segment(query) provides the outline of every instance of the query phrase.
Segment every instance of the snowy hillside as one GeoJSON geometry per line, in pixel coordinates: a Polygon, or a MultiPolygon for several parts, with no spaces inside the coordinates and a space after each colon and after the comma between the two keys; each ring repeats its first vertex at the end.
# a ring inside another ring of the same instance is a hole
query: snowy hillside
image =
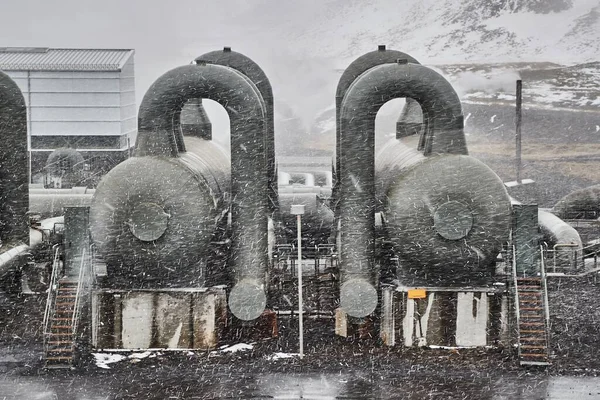
{"type": "MultiPolygon", "coordinates": [[[[305,7],[302,1],[289,11],[290,3],[272,7],[268,13],[257,21],[270,24],[269,36],[275,31],[283,42],[289,43],[294,53],[306,56],[319,56],[338,57],[344,61],[350,61],[357,56],[373,49],[379,43],[408,52],[425,63],[488,62],[525,61],[550,61],[566,64],[596,61],[600,52],[600,1],[596,0],[328,0],[305,7]],[[278,14],[278,7],[287,9],[287,17],[277,19],[268,17],[278,14]]],[[[255,12],[262,6],[257,3],[255,12]]]]}

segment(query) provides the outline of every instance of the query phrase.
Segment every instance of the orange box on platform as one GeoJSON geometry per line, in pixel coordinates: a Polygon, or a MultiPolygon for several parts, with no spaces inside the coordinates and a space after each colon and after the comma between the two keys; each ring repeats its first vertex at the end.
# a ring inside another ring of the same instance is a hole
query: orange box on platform
{"type": "Polygon", "coordinates": [[[426,298],[426,290],[424,289],[412,289],[408,290],[408,298],[411,299],[419,299],[426,298]]]}

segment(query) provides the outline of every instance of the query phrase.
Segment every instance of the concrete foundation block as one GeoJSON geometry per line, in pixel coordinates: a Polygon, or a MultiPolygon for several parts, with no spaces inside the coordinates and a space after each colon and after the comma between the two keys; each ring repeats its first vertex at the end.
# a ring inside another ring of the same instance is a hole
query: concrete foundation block
{"type": "Polygon", "coordinates": [[[134,290],[130,291],[118,290],[95,290],[92,294],[92,345],[99,349],[150,349],[154,348],[177,349],[212,349],[218,345],[227,316],[226,297],[224,288],[134,290]]]}

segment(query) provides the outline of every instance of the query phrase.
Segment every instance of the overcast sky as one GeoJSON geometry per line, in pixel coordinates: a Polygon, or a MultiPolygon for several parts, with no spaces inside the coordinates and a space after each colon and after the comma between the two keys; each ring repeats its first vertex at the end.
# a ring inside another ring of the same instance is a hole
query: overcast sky
{"type": "MultiPolygon", "coordinates": [[[[0,25],[1,46],[69,47],[80,48],[135,48],[137,103],[157,77],[171,69],[188,63],[203,53],[229,46],[255,60],[264,70],[271,81],[279,111],[288,106],[307,128],[318,114],[332,105],[339,74],[353,58],[382,44],[408,52],[426,64],[436,63],[435,52],[445,57],[452,51],[457,62],[479,58],[484,62],[490,61],[489,54],[504,51],[502,58],[519,53],[516,57],[546,57],[544,52],[536,54],[537,49],[556,49],[551,42],[543,42],[550,37],[543,28],[558,32],[552,40],[560,40],[578,15],[600,4],[600,0],[573,0],[577,5],[568,19],[561,15],[521,15],[521,19],[495,20],[496,27],[506,25],[526,35],[524,43],[532,43],[531,48],[505,46],[501,39],[496,43],[482,43],[477,35],[461,37],[466,49],[456,45],[462,42],[452,38],[457,34],[443,29],[452,29],[452,24],[442,26],[441,19],[456,11],[454,0],[165,0],[4,0],[2,6],[3,21],[0,25]],[[423,23],[429,16],[431,21],[423,23]]],[[[567,42],[559,52],[562,60],[570,61],[584,52],[567,42]],[[570,48],[573,54],[569,57],[561,55],[570,48]]],[[[583,33],[590,38],[587,43],[596,43],[597,32],[583,33]]],[[[589,53],[596,58],[595,50],[589,53]]],[[[475,17],[474,24],[481,24],[475,17]]]]}

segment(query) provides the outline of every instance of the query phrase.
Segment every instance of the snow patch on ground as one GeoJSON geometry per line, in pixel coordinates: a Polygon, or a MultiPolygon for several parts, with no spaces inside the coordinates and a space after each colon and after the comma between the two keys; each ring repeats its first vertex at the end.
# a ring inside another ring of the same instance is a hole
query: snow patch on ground
{"type": "Polygon", "coordinates": [[[282,353],[278,352],[276,353],[275,353],[266,357],[267,359],[272,361],[282,359],[286,359],[298,357],[300,355],[297,353],[282,353]]]}
{"type": "Polygon", "coordinates": [[[252,350],[254,346],[252,344],[240,343],[239,343],[234,345],[223,348],[220,349],[221,352],[225,352],[232,353],[240,351],[252,350]]]}
{"type": "Polygon", "coordinates": [[[106,369],[110,369],[109,364],[117,363],[126,359],[130,359],[133,362],[138,362],[143,359],[148,357],[153,358],[161,353],[154,353],[150,351],[139,353],[132,353],[128,355],[121,354],[103,353],[93,353],[95,360],[96,366],[100,368],[106,369]]]}
{"type": "Polygon", "coordinates": [[[108,365],[124,360],[127,356],[120,354],[115,354],[97,353],[93,353],[96,362],[96,366],[100,368],[107,369],[111,369],[108,365]]]}

